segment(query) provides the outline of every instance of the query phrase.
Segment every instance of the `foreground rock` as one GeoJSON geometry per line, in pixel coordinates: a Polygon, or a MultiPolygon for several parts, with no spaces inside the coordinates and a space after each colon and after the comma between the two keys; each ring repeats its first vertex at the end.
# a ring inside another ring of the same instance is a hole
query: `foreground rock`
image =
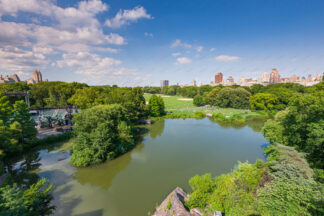
{"type": "MultiPolygon", "coordinates": [[[[197,208],[192,209],[189,211],[184,205],[184,201],[189,197],[186,193],[182,188],[178,187],[172,191],[156,210],[153,215],[154,216],[202,216],[203,214],[204,213],[197,208]]],[[[216,212],[213,214],[208,215],[210,216],[219,216],[223,215],[219,212],[214,211],[216,212]]]]}

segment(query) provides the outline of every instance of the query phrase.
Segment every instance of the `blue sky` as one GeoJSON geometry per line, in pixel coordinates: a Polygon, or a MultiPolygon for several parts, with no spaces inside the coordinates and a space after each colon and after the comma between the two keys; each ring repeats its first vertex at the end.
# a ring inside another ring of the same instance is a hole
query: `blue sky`
{"type": "Polygon", "coordinates": [[[123,86],[150,85],[159,85],[159,80],[168,79],[172,83],[188,84],[194,79],[208,84],[217,72],[223,72],[224,76],[233,76],[236,80],[242,76],[255,78],[275,67],[283,77],[295,74],[302,76],[324,72],[324,0],[273,0],[269,1],[251,0],[219,0],[207,1],[195,0],[189,1],[183,0],[143,1],[125,0],[121,1],[91,0],[87,1],[67,0],[0,0],[0,74],[10,74],[16,73],[23,79],[29,78],[34,69],[40,69],[44,77],[50,80],[73,81],[85,82],[91,85],[116,84],[123,86]]]}

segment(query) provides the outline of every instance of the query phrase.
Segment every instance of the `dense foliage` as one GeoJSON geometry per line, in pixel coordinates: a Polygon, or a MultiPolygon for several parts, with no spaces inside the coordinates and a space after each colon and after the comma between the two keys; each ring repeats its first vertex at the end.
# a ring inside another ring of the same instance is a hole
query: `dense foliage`
{"type": "Polygon", "coordinates": [[[193,104],[196,106],[203,106],[204,104],[204,100],[202,96],[198,95],[196,95],[193,100],[193,104]]]}
{"type": "Polygon", "coordinates": [[[163,116],[165,113],[164,109],[165,109],[164,101],[163,100],[161,96],[152,95],[149,101],[149,112],[150,116],[155,117],[163,116]]]}
{"type": "Polygon", "coordinates": [[[3,156],[8,156],[21,151],[29,147],[31,140],[35,138],[37,132],[35,128],[35,123],[29,114],[29,110],[26,104],[22,101],[17,101],[13,104],[11,104],[8,98],[3,95],[0,99],[0,150],[3,156]]]}
{"type": "Polygon", "coordinates": [[[277,96],[270,93],[258,93],[250,97],[249,102],[250,102],[251,110],[260,110],[271,111],[277,108],[276,106],[280,103],[279,102],[277,96]]]}
{"type": "Polygon", "coordinates": [[[249,92],[242,88],[238,88],[234,89],[230,88],[222,88],[218,93],[216,97],[215,105],[224,108],[228,108],[245,109],[249,108],[249,98],[251,94],[249,92]]]}
{"type": "Polygon", "coordinates": [[[186,204],[190,209],[197,207],[207,212],[211,212],[215,210],[221,211],[227,215],[320,215],[324,213],[323,204],[324,199],[321,195],[324,186],[313,179],[311,170],[301,154],[297,152],[291,147],[287,147],[280,145],[272,145],[267,149],[268,157],[268,162],[257,161],[255,164],[241,163],[236,167],[232,173],[222,175],[213,179],[209,173],[202,176],[196,176],[190,179],[189,183],[193,190],[186,204]]]}
{"type": "Polygon", "coordinates": [[[19,186],[15,184],[12,186],[7,185],[0,188],[0,215],[11,216],[17,216],[15,215],[24,216],[39,216],[50,215],[54,213],[55,207],[50,204],[53,198],[50,192],[52,189],[52,185],[46,185],[46,179],[41,179],[36,183],[26,188],[19,186]]]}
{"type": "Polygon", "coordinates": [[[108,160],[113,159],[117,156],[127,151],[134,146],[134,143],[129,115],[126,108],[120,105],[100,105],[84,110],[75,116],[73,120],[76,124],[75,128],[76,138],[73,144],[73,149],[70,161],[73,165],[81,167],[87,166],[108,160]]]}
{"type": "Polygon", "coordinates": [[[291,100],[290,106],[284,111],[278,113],[274,120],[268,120],[263,128],[263,132],[266,138],[273,142],[278,142],[290,146],[294,146],[299,150],[308,153],[307,158],[312,166],[317,168],[324,169],[324,92],[317,92],[319,93],[301,96],[299,95],[294,96],[291,100]]]}

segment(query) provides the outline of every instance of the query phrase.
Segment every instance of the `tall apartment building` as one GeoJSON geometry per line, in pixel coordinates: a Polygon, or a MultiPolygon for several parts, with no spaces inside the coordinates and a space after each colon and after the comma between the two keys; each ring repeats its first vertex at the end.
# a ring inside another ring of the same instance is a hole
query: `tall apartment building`
{"type": "Polygon", "coordinates": [[[169,85],[169,80],[161,80],[160,83],[161,88],[166,87],[170,86],[169,85]]]}
{"type": "Polygon", "coordinates": [[[217,84],[222,84],[223,82],[223,74],[220,72],[216,74],[215,77],[214,83],[217,84]]]}
{"type": "Polygon", "coordinates": [[[277,69],[274,68],[274,70],[273,68],[270,74],[269,84],[270,82],[270,84],[279,83],[280,81],[280,76],[277,70],[277,69]]]}

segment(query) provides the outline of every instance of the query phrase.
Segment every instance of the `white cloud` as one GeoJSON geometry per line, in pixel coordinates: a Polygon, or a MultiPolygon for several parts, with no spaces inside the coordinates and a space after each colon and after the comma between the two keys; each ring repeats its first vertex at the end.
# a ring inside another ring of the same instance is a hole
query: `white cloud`
{"type": "Polygon", "coordinates": [[[215,48],[210,48],[210,52],[216,51],[215,50],[215,48]]]}
{"type": "Polygon", "coordinates": [[[193,46],[190,44],[181,42],[181,40],[180,39],[176,39],[171,45],[171,48],[181,47],[186,48],[190,48],[193,46]]]}
{"type": "Polygon", "coordinates": [[[178,52],[176,53],[172,53],[172,56],[175,57],[180,56],[182,54],[178,52]]]}
{"type": "Polygon", "coordinates": [[[240,57],[236,56],[218,55],[220,56],[216,56],[215,59],[217,61],[224,62],[228,62],[237,61],[241,59],[240,57]]]}
{"type": "Polygon", "coordinates": [[[196,50],[198,51],[196,52],[201,52],[203,50],[203,46],[198,46],[196,50]]]}
{"type": "Polygon", "coordinates": [[[62,55],[62,59],[57,61],[56,65],[61,68],[66,67],[70,67],[75,69],[75,73],[88,83],[96,85],[109,84],[115,84],[117,83],[121,85],[133,85],[143,82],[144,77],[140,76],[135,69],[131,69],[123,67],[121,67],[122,61],[111,58],[105,57],[103,58],[96,54],[85,52],[78,52],[76,53],[70,53],[62,55]]]}
{"type": "Polygon", "coordinates": [[[179,65],[191,63],[191,59],[190,59],[186,57],[179,57],[178,59],[177,57],[177,62],[175,63],[179,65]]]}
{"type": "Polygon", "coordinates": [[[154,35],[151,33],[146,32],[143,34],[147,37],[152,37],[153,39],[154,35]]]}
{"type": "Polygon", "coordinates": [[[1,64],[0,67],[4,69],[12,71],[16,71],[33,70],[33,69],[42,67],[48,63],[49,62],[43,54],[39,53],[35,53],[15,47],[8,46],[3,48],[0,47],[0,60],[1,64]]]}
{"type": "MultiPolygon", "coordinates": [[[[7,58],[1,64],[1,68],[5,70],[28,70],[32,68],[31,66],[43,65],[49,61],[45,56],[59,53],[88,52],[94,51],[115,53],[120,50],[106,46],[110,45],[121,45],[126,44],[125,39],[117,33],[104,33],[101,25],[96,17],[98,13],[108,10],[109,6],[100,0],[95,0],[81,1],[74,7],[61,8],[54,3],[57,1],[49,0],[0,0],[0,44],[2,59],[7,58]],[[41,17],[48,17],[45,19],[29,19],[30,23],[25,23],[1,21],[1,17],[5,15],[20,17],[20,12],[26,12],[35,14],[41,17]],[[13,54],[14,46],[19,47],[19,54],[13,54]],[[52,24],[49,26],[41,20],[49,20],[52,24]],[[8,52],[5,57],[4,52],[8,52]],[[25,60],[21,57],[24,56],[25,60]]],[[[50,61],[48,64],[52,65],[50,61]]]]}
{"type": "Polygon", "coordinates": [[[117,13],[115,17],[111,19],[107,19],[105,23],[105,25],[106,25],[112,28],[118,28],[131,22],[135,22],[139,19],[152,19],[153,17],[149,14],[146,11],[144,7],[143,7],[138,6],[130,10],[121,10],[117,13]]]}

